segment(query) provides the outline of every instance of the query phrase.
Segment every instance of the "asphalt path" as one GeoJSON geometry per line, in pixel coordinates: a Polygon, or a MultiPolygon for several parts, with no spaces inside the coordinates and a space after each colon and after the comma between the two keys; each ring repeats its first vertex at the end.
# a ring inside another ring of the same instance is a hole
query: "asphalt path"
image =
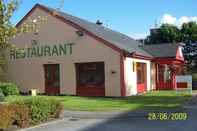
{"type": "Polygon", "coordinates": [[[152,121],[147,119],[147,116],[136,116],[124,117],[128,115],[126,114],[117,114],[116,116],[107,118],[96,117],[90,118],[91,117],[86,118],[68,117],[64,117],[63,119],[52,122],[35,127],[21,130],[22,131],[197,131],[197,109],[187,109],[186,112],[188,116],[187,120],[178,121],[170,120],[162,121],[158,120],[152,121]]]}

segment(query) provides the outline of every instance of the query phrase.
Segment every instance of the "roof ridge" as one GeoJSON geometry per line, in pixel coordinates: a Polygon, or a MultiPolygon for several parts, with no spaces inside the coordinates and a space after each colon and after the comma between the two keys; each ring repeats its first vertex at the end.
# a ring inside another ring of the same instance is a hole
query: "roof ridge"
{"type": "Polygon", "coordinates": [[[108,31],[112,31],[116,33],[121,34],[121,35],[130,39],[134,40],[140,44],[141,43],[137,41],[131,37],[121,32],[114,29],[112,29],[108,27],[100,25],[98,25],[95,23],[89,20],[87,20],[84,18],[82,18],[78,17],[66,12],[57,10],[58,9],[52,8],[51,7],[38,3],[36,3],[40,6],[42,6],[49,9],[54,10],[55,10],[60,13],[63,13],[72,17],[82,20],[86,22],[90,22],[89,23],[94,25],[98,27],[98,28],[102,28],[108,30],[108,31]]]}

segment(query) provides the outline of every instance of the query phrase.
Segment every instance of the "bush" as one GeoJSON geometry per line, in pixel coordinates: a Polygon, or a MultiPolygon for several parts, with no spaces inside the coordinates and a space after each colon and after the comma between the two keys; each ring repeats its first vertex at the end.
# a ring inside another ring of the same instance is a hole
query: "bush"
{"type": "Polygon", "coordinates": [[[55,118],[59,117],[60,114],[62,110],[61,110],[62,108],[60,107],[61,105],[60,101],[52,99],[41,97],[36,97],[34,98],[26,99],[24,102],[30,109],[31,124],[35,125],[36,124],[41,123],[46,121],[50,118],[55,118]]]}
{"type": "Polygon", "coordinates": [[[10,105],[13,112],[13,119],[14,123],[20,127],[25,128],[23,127],[28,127],[30,123],[29,109],[28,106],[23,104],[24,103],[18,103],[17,102],[10,104],[10,105]]]}
{"type": "Polygon", "coordinates": [[[14,95],[19,95],[19,90],[17,86],[18,85],[16,85],[12,83],[0,83],[0,88],[5,96],[14,95]]]}
{"type": "Polygon", "coordinates": [[[27,99],[13,102],[8,104],[4,104],[6,103],[0,105],[0,129],[6,129],[10,126],[14,124],[20,127],[27,127],[31,124],[35,125],[46,121],[50,119],[51,118],[57,118],[59,117],[62,110],[63,110],[63,106],[60,101],[43,97],[32,97],[27,99]]]}
{"type": "Polygon", "coordinates": [[[16,103],[5,104],[1,104],[0,107],[0,129],[6,129],[13,124],[15,124],[20,127],[25,127],[29,126],[30,117],[29,116],[29,109],[26,105],[17,103],[15,102],[16,103]]]}
{"type": "Polygon", "coordinates": [[[0,87],[0,102],[4,101],[5,98],[3,93],[0,87]]]}
{"type": "Polygon", "coordinates": [[[13,119],[13,114],[12,110],[11,110],[9,105],[5,104],[0,104],[0,129],[6,129],[11,125],[12,125],[13,121],[12,117],[13,119]]]}

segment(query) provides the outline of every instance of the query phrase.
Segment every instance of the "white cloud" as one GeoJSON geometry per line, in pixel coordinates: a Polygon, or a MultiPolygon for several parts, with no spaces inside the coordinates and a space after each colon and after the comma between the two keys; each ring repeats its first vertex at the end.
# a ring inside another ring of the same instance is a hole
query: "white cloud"
{"type": "Polygon", "coordinates": [[[161,23],[166,24],[175,24],[177,20],[177,18],[169,14],[165,14],[162,16],[161,23]]]}
{"type": "Polygon", "coordinates": [[[191,21],[189,17],[185,16],[184,16],[180,18],[179,18],[177,22],[177,25],[180,26],[185,23],[187,23],[191,21]]]}
{"type": "Polygon", "coordinates": [[[146,38],[148,34],[146,33],[129,33],[128,36],[130,36],[132,38],[137,40],[138,39],[142,39],[146,38]]]}
{"type": "Polygon", "coordinates": [[[183,23],[187,23],[191,21],[193,21],[197,22],[197,16],[190,17],[186,16],[181,16],[183,17],[178,18],[170,14],[167,14],[167,13],[163,15],[160,21],[160,24],[171,24],[176,25],[180,27],[183,23]]]}

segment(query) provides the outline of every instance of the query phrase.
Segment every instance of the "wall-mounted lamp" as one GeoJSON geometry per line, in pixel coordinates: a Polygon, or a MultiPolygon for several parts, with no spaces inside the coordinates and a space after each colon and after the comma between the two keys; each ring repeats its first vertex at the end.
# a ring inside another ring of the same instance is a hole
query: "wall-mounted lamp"
{"type": "Polygon", "coordinates": [[[76,30],[76,34],[81,37],[85,34],[81,31],[79,29],[77,32],[76,30]]]}
{"type": "Polygon", "coordinates": [[[34,46],[38,44],[38,41],[36,40],[32,40],[31,42],[32,46],[34,46]]]}
{"type": "Polygon", "coordinates": [[[111,70],[111,74],[115,74],[117,72],[115,70],[111,70]]]}

